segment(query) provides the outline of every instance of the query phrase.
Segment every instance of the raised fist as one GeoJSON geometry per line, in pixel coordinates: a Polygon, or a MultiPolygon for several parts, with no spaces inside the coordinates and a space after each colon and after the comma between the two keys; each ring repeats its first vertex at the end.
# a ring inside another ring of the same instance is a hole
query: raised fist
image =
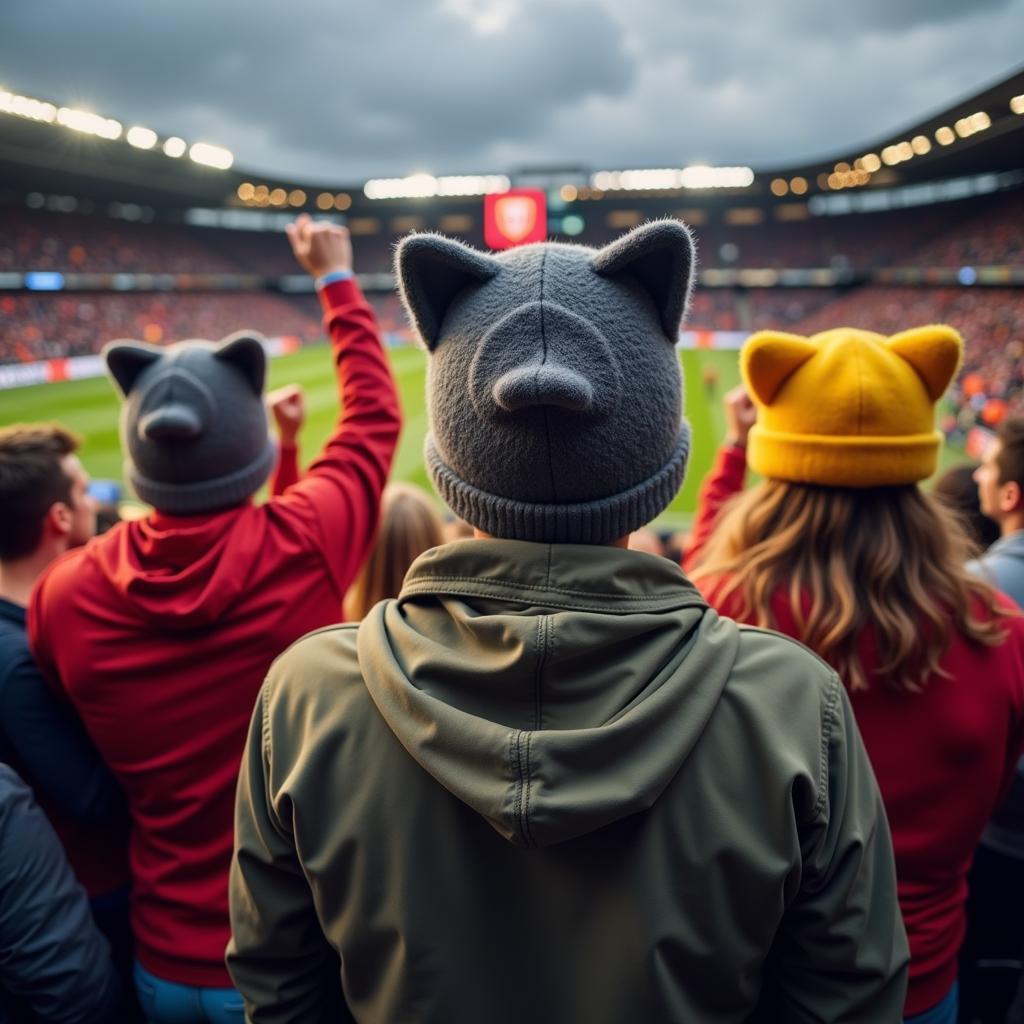
{"type": "Polygon", "coordinates": [[[306,417],[305,393],[300,385],[290,384],[269,392],[266,397],[267,407],[272,416],[283,444],[294,445],[306,417]]]}
{"type": "Polygon", "coordinates": [[[306,214],[302,214],[291,224],[287,225],[286,232],[297,262],[316,279],[332,272],[352,270],[352,250],[348,228],[326,221],[314,221],[306,214]]]}

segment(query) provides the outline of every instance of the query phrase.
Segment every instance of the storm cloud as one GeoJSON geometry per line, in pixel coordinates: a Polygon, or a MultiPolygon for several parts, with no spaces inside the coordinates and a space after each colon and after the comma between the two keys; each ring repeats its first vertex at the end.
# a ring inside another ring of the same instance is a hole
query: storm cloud
{"type": "Polygon", "coordinates": [[[109,117],[232,148],[239,167],[328,183],[427,170],[438,174],[507,171],[526,166],[672,166],[700,161],[779,166],[876,140],[1015,70],[1024,52],[1024,0],[868,0],[843,4],[686,0],[393,0],[362,4],[299,0],[279,4],[178,0],[173,4],[118,0],[5,0],[0,7],[0,81],[6,88],[70,105],[87,105],[109,117]]]}

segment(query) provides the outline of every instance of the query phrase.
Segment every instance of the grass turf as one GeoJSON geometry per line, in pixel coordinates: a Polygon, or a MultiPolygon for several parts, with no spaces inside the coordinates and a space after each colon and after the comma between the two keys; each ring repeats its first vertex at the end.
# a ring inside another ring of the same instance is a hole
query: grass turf
{"type": "MultiPolygon", "coordinates": [[[[56,420],[82,435],[85,441],[81,456],[93,478],[122,480],[122,461],[118,436],[118,400],[111,384],[102,378],[36,386],[0,392],[0,426],[19,421],[56,420]]],[[[685,350],[680,353],[686,381],[686,414],[693,428],[693,449],[684,486],[656,525],[665,529],[686,526],[695,507],[697,488],[713,462],[715,447],[725,431],[722,395],[739,381],[736,351],[685,350]],[[705,377],[717,378],[713,385],[705,377]]],[[[300,383],[306,391],[308,416],[302,439],[302,464],[311,460],[330,432],[337,414],[336,392],[327,346],[314,346],[270,362],[269,388],[289,383],[300,383]]],[[[425,395],[425,354],[411,347],[388,350],[401,394],[405,423],[391,478],[406,481],[430,490],[422,455],[423,440],[427,427],[425,395]]],[[[939,468],[963,459],[962,453],[945,449],[939,468]]]]}

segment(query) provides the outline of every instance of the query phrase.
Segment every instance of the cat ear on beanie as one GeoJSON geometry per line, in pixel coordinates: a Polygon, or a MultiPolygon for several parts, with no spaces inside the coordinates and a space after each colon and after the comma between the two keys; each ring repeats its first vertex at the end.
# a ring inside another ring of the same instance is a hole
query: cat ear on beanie
{"type": "Polygon", "coordinates": [[[488,281],[498,273],[499,265],[496,260],[457,241],[432,233],[407,235],[398,246],[395,259],[396,275],[404,305],[423,342],[431,352],[436,346],[445,314],[455,297],[466,287],[488,281]]]}
{"type": "Polygon", "coordinates": [[[257,396],[262,396],[266,374],[266,354],[263,344],[262,336],[257,333],[248,331],[240,331],[226,337],[220,342],[214,354],[216,358],[237,368],[244,376],[257,396]]]}
{"type": "Polygon", "coordinates": [[[102,356],[106,364],[109,374],[123,396],[127,396],[142,372],[162,358],[162,350],[155,346],[132,340],[123,339],[109,342],[102,348],[102,356]]]}
{"type": "Polygon", "coordinates": [[[740,361],[741,374],[748,389],[762,405],[770,405],[786,379],[817,352],[818,348],[812,341],[798,335],[772,331],[762,331],[754,334],[747,340],[741,352],[740,361]]]}
{"type": "Polygon", "coordinates": [[[677,220],[660,220],[640,226],[599,250],[591,262],[594,271],[605,277],[629,276],[642,286],[654,301],[664,333],[674,343],[682,319],[687,307],[694,282],[695,248],[688,228],[677,220]]]}
{"type": "Polygon", "coordinates": [[[955,329],[946,325],[928,325],[904,331],[890,337],[886,341],[887,346],[912,366],[924,383],[929,396],[933,402],[941,398],[958,371],[962,359],[963,343],[961,336],[955,329]]]}

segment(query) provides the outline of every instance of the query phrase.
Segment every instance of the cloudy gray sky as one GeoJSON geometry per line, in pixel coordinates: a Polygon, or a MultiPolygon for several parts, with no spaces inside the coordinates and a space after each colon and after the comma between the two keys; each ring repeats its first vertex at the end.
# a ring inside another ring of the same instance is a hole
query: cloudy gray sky
{"type": "Polygon", "coordinates": [[[239,167],[329,183],[426,170],[435,173],[501,172],[529,166],[643,167],[701,162],[777,165],[867,143],[1006,75],[1024,60],[1024,0],[513,0],[286,0],[0,0],[0,86],[64,104],[82,104],[123,121],[230,147],[239,167]]]}

